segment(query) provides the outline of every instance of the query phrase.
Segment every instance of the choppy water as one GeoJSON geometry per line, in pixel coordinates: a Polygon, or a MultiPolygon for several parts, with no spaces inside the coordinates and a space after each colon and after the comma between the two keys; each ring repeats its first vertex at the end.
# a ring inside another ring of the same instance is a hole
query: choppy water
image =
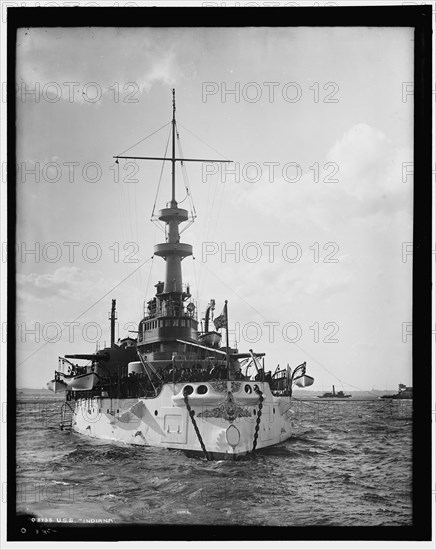
{"type": "Polygon", "coordinates": [[[83,522],[101,520],[112,523],[302,526],[385,526],[412,525],[412,401],[342,401],[308,400],[293,403],[295,436],[283,443],[236,462],[209,462],[201,458],[188,458],[180,451],[119,445],[90,439],[58,428],[61,401],[29,395],[18,395],[17,418],[17,512],[42,520],[83,522]]]}

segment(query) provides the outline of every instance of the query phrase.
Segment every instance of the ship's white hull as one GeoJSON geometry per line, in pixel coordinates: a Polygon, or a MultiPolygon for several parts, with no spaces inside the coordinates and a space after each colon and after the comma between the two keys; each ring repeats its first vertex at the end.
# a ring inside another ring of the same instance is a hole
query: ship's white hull
{"type": "Polygon", "coordinates": [[[86,436],[130,444],[168,448],[204,453],[200,438],[210,458],[232,458],[252,452],[255,439],[257,449],[268,447],[288,439],[291,435],[290,397],[276,397],[271,394],[268,384],[260,382],[232,381],[217,381],[213,382],[190,382],[165,384],[157,397],[145,398],[114,399],[97,397],[77,400],[72,429],[86,436]],[[262,393],[263,402],[259,418],[260,397],[255,390],[256,384],[262,393]],[[193,389],[185,402],[184,390],[189,385],[193,389]],[[192,418],[198,427],[198,437],[192,418]]]}

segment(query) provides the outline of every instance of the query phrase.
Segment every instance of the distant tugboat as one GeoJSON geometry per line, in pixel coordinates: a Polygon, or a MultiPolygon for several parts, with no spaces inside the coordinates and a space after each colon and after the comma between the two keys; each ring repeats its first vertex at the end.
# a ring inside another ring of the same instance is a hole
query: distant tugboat
{"type": "Polygon", "coordinates": [[[413,388],[411,387],[407,387],[407,386],[403,384],[399,384],[399,389],[397,394],[391,395],[387,395],[381,396],[381,398],[390,399],[413,399],[413,388]]]}
{"type": "Polygon", "coordinates": [[[335,392],[335,387],[334,385],[332,386],[333,390],[332,393],[326,393],[321,396],[316,396],[319,398],[350,398],[351,396],[351,394],[345,395],[343,391],[335,392]]]}
{"type": "Polygon", "coordinates": [[[47,387],[54,392],[66,392],[66,398],[61,414],[61,428],[69,427],[83,435],[131,444],[175,449],[201,454],[207,459],[234,458],[281,442],[289,438],[292,432],[290,404],[293,386],[304,387],[313,384],[313,378],[306,374],[306,362],[292,370],[288,368],[265,373],[263,353],[241,352],[229,346],[227,299],[221,315],[212,319],[216,301],[211,298],[206,309],[204,331],[199,330],[196,304],[192,297],[190,287],[182,282],[182,260],[193,255],[192,245],[180,241],[179,225],[196,217],[180,207],[176,199],[175,166],[177,162],[201,162],[201,159],[186,159],[176,155],[176,142],[179,138],[175,117],[175,93],[173,89],[172,155],[161,157],[128,157],[119,155],[114,158],[170,161],[172,166],[171,199],[159,213],[158,218],[165,226],[165,241],[155,245],[154,254],[165,261],[165,281],[157,281],[155,295],[148,302],[134,338],[125,338],[115,343],[116,304],[113,299],[110,315],[111,345],[91,354],[77,354],[59,358],[59,368],[47,387]],[[226,345],[221,347],[221,328],[226,329],[226,345]],[[89,362],[82,366],[72,363],[70,359],[89,362]],[[210,330],[211,321],[215,330],[210,330]]]}

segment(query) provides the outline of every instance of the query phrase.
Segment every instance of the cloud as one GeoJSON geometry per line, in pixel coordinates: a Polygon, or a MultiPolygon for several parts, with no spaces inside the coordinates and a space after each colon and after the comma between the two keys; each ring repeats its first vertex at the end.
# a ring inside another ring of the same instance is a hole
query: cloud
{"type": "Polygon", "coordinates": [[[392,147],[390,140],[379,130],[363,123],[354,126],[346,132],[338,142],[337,141],[327,154],[327,157],[334,159],[340,165],[341,175],[352,176],[358,181],[370,181],[374,177],[378,178],[382,174],[386,172],[392,147]]]}
{"type": "MultiPolygon", "coordinates": [[[[161,37],[158,29],[138,29],[94,28],[84,27],[82,28],[44,28],[19,29],[17,41],[20,46],[17,50],[17,82],[19,86],[31,90],[39,83],[41,93],[45,93],[48,101],[53,101],[57,98],[71,102],[95,104],[88,99],[93,99],[99,94],[121,95],[124,99],[130,94],[130,99],[137,99],[140,93],[149,91],[153,84],[159,82],[171,86],[184,69],[184,65],[177,64],[177,51],[167,35],[161,37]]],[[[191,75],[193,71],[192,66],[187,65],[186,69],[191,75]]]]}
{"type": "Polygon", "coordinates": [[[360,201],[370,201],[372,207],[384,209],[391,201],[391,209],[396,210],[402,206],[396,199],[400,197],[407,200],[407,190],[411,190],[411,183],[403,180],[403,164],[412,160],[412,152],[405,149],[398,149],[394,147],[390,139],[378,129],[362,123],[351,128],[327,153],[327,157],[334,159],[340,168],[341,179],[344,179],[346,193],[360,201]]]}
{"type": "Polygon", "coordinates": [[[60,299],[71,300],[78,300],[95,299],[96,295],[96,288],[105,287],[105,283],[103,278],[99,272],[91,272],[80,269],[76,267],[61,267],[51,274],[43,274],[31,273],[26,275],[17,273],[17,281],[18,293],[23,297],[29,297],[38,300],[56,300],[60,299]]]}
{"type": "Polygon", "coordinates": [[[256,184],[242,180],[239,185],[234,185],[236,198],[239,204],[248,206],[270,218],[277,226],[281,223],[276,218],[278,206],[288,214],[286,222],[294,227],[300,226],[320,228],[324,230],[334,229],[339,224],[348,223],[352,219],[364,218],[371,223],[375,217],[397,216],[401,212],[411,219],[412,205],[412,177],[405,177],[404,165],[411,162],[413,155],[411,149],[395,147],[392,142],[382,131],[367,124],[361,123],[352,127],[326,152],[324,160],[318,163],[319,170],[317,178],[314,169],[304,173],[298,181],[290,182],[283,177],[282,165],[277,168],[275,180],[271,182],[267,170],[263,171],[262,177],[256,184]]]}

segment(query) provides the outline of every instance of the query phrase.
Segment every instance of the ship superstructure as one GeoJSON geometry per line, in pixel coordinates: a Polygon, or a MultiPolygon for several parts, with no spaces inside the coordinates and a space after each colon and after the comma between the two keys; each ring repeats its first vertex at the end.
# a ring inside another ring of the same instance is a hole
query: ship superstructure
{"type": "Polygon", "coordinates": [[[264,353],[242,352],[229,346],[227,300],[221,315],[212,320],[216,300],[209,301],[204,318],[204,331],[199,331],[197,305],[192,298],[189,285],[184,286],[182,278],[182,261],[193,254],[192,245],[180,241],[180,225],[188,221],[190,212],[179,207],[176,197],[176,162],[226,162],[230,161],[175,157],[175,141],[177,137],[175,93],[173,89],[172,106],[172,157],[140,157],[116,156],[116,160],[123,158],[171,162],[171,199],[158,215],[158,219],[165,224],[166,241],[155,245],[153,254],[165,260],[165,279],[157,282],[155,295],[147,302],[143,317],[139,323],[136,338],[126,338],[115,343],[114,330],[116,315],[114,299],[111,311],[111,346],[92,354],[70,355],[59,359],[59,368],[48,387],[54,391],[66,391],[66,401],[62,410],[61,427],[71,426],[75,431],[88,436],[134,444],[172,448],[201,453],[207,458],[234,458],[283,441],[291,436],[290,407],[293,383],[304,388],[314,382],[307,374],[305,363],[294,369],[277,369],[273,375],[264,372],[264,353]],[[221,328],[226,332],[226,345],[221,347],[221,328]],[[72,359],[89,362],[84,367],[73,363],[72,359]],[[209,330],[213,321],[215,330],[209,330]]]}

